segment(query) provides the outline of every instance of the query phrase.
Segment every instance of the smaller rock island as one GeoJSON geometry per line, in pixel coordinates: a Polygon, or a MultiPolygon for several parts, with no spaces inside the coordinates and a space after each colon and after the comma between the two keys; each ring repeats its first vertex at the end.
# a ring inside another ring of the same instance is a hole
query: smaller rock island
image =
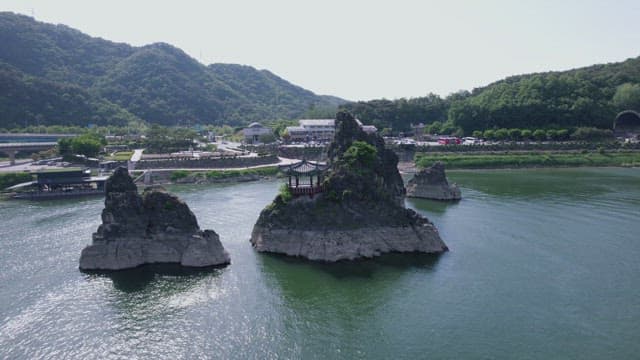
{"type": "Polygon", "coordinates": [[[146,188],[141,196],[138,192],[136,186],[124,167],[116,169],[106,182],[106,192],[105,207],[102,212],[102,223],[94,234],[92,244],[82,250],[79,264],[80,270],[120,270],[153,263],[176,263],[188,267],[204,267],[229,264],[230,260],[216,233],[211,230],[200,230],[195,216],[186,204],[174,195],[168,193],[161,187],[146,188]]]}
{"type": "Polygon", "coordinates": [[[446,177],[444,164],[438,161],[428,168],[423,169],[415,174],[415,176],[407,183],[407,196],[409,197],[448,201],[455,201],[461,199],[461,192],[456,184],[449,184],[446,177]]]}

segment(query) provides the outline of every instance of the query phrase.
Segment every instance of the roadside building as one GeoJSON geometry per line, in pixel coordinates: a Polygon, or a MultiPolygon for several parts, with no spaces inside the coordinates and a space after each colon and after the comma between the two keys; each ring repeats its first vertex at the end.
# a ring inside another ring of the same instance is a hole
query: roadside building
{"type": "MultiPolygon", "coordinates": [[[[308,142],[312,141],[323,142],[328,142],[332,141],[335,134],[335,119],[301,119],[298,126],[288,126],[286,129],[291,141],[298,142],[308,142]]],[[[372,125],[363,125],[360,121],[356,119],[357,122],[363,130],[368,133],[373,133],[377,132],[377,128],[372,125]]]]}
{"type": "Polygon", "coordinates": [[[310,142],[309,141],[327,142],[332,140],[335,133],[335,119],[301,119],[299,122],[299,126],[291,126],[287,127],[287,131],[292,141],[310,142]]]}
{"type": "Polygon", "coordinates": [[[272,130],[270,128],[266,127],[261,124],[257,122],[253,122],[246,128],[243,131],[245,142],[250,143],[255,143],[260,142],[260,136],[272,134],[272,130]]]}

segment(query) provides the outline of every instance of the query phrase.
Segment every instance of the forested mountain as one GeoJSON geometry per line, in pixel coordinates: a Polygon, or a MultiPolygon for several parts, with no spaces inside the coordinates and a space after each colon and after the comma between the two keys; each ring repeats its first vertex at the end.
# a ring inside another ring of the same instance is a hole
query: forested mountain
{"type": "MultiPolygon", "coordinates": [[[[339,105],[344,104],[345,100],[330,96],[319,96],[290,83],[267,70],[258,70],[252,67],[243,65],[218,63],[207,66],[211,72],[234,91],[241,94],[252,94],[251,101],[256,104],[261,104],[254,109],[263,115],[263,118],[267,118],[270,111],[286,114],[285,118],[294,118],[300,115],[300,102],[307,105],[305,111],[313,107],[327,107],[336,110],[339,105]]],[[[240,107],[235,109],[234,116],[241,117],[246,110],[240,107]]]]}
{"type": "Polygon", "coordinates": [[[166,125],[215,124],[242,124],[257,120],[300,117],[312,107],[336,107],[345,101],[334,97],[320,96],[288,82],[265,70],[257,70],[248,66],[224,64],[203,65],[171,45],[160,43],[137,47],[91,37],[66,26],[41,23],[29,17],[7,12],[0,12],[0,87],[0,127],[59,124],[122,124],[131,121],[144,121],[166,125]]]}
{"type": "Polygon", "coordinates": [[[472,91],[453,94],[444,99],[432,94],[426,97],[412,99],[386,100],[378,100],[346,104],[342,106],[355,113],[364,122],[373,123],[380,127],[390,127],[396,130],[408,130],[410,123],[448,122],[463,129],[468,134],[475,130],[495,128],[567,128],[585,126],[592,126],[602,128],[611,128],[615,117],[619,111],[629,109],[640,110],[640,62],[640,58],[633,58],[623,62],[600,65],[560,72],[552,72],[513,76],[472,91]]]}
{"type": "Polygon", "coordinates": [[[36,124],[58,124],[84,126],[88,124],[125,126],[131,122],[140,121],[137,117],[120,107],[102,98],[93,95],[76,85],[51,81],[41,78],[30,76],[4,63],[0,63],[0,127],[9,128],[23,127],[36,124]]]}

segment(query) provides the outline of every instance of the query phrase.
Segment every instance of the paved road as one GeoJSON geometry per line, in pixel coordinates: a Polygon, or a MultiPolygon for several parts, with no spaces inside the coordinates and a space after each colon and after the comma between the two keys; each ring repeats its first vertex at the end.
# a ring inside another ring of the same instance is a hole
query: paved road
{"type": "MultiPolygon", "coordinates": [[[[279,162],[275,163],[252,166],[248,167],[228,168],[174,168],[166,169],[168,168],[148,169],[138,169],[141,171],[173,171],[177,170],[196,171],[213,171],[236,170],[243,170],[257,168],[268,167],[278,165],[287,165],[301,161],[299,159],[279,158],[279,162]]],[[[12,166],[8,166],[8,161],[0,162],[0,172],[13,172],[34,171],[54,169],[58,169],[62,167],[42,165],[32,165],[32,160],[23,160],[22,163],[12,166]]]]}
{"type": "Polygon", "coordinates": [[[287,165],[301,161],[297,159],[279,158],[279,162],[277,163],[266,164],[247,167],[227,168],[166,168],[144,169],[135,169],[138,171],[150,171],[154,172],[169,171],[183,170],[188,171],[223,171],[242,170],[259,168],[268,167],[279,165],[287,165]]]}
{"type": "Polygon", "coordinates": [[[242,145],[239,143],[235,142],[223,141],[225,142],[216,143],[216,146],[219,151],[222,151],[234,153],[243,153],[243,151],[237,149],[242,145]]]}

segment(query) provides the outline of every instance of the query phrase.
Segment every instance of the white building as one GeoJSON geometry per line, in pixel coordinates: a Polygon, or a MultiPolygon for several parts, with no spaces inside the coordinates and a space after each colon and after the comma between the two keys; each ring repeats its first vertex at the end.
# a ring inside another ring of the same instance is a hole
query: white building
{"type": "Polygon", "coordinates": [[[253,143],[260,142],[260,136],[265,135],[272,134],[272,129],[265,127],[261,124],[256,122],[250,124],[247,128],[243,129],[244,138],[247,143],[253,143]]]}
{"type": "Polygon", "coordinates": [[[356,121],[360,127],[365,133],[370,134],[375,133],[377,132],[377,128],[373,125],[365,125],[358,119],[356,119],[356,121]]]}
{"type": "MultiPolygon", "coordinates": [[[[287,127],[287,131],[292,141],[298,141],[307,142],[312,141],[325,142],[329,142],[333,140],[335,133],[335,119],[301,119],[299,122],[299,126],[291,126],[287,127]]],[[[364,125],[356,118],[357,122],[363,130],[368,133],[374,133],[378,130],[374,125],[364,125]]]]}

